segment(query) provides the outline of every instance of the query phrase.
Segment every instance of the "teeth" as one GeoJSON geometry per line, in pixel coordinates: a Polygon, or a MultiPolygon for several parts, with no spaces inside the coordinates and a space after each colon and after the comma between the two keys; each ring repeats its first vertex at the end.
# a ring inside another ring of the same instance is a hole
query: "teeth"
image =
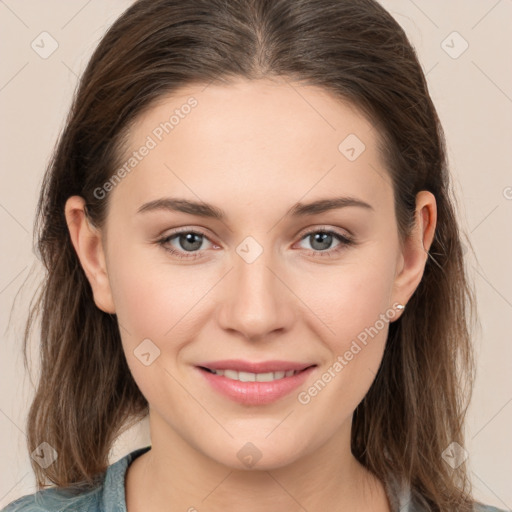
{"type": "Polygon", "coordinates": [[[257,377],[256,374],[248,372],[244,372],[240,371],[239,373],[238,371],[238,380],[242,381],[243,382],[255,382],[257,377]]]}
{"type": "MultiPolygon", "coordinates": [[[[225,370],[223,373],[224,376],[228,378],[238,380],[238,372],[233,370],[225,370]]],[[[213,370],[215,374],[218,371],[214,370],[213,370]]],[[[222,372],[222,370],[219,371],[222,372]]]]}
{"type": "Polygon", "coordinates": [[[232,370],[228,369],[224,370],[210,370],[216,374],[233,380],[237,380],[243,382],[268,382],[292,376],[299,372],[292,370],[286,371],[281,371],[262,373],[255,373],[232,370]]]}

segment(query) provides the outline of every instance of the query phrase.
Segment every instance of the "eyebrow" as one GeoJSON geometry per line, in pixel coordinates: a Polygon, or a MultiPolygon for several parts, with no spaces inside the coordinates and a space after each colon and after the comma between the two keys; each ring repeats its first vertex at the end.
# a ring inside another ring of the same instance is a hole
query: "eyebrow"
{"type": "MultiPolygon", "coordinates": [[[[167,197],[150,201],[142,205],[136,212],[140,213],[158,211],[176,211],[203,217],[208,217],[220,220],[224,220],[227,216],[223,210],[213,205],[208,203],[176,198],[167,197]]],[[[352,197],[337,197],[317,200],[309,203],[297,203],[290,208],[286,214],[296,217],[313,215],[336,209],[348,207],[361,207],[375,212],[373,207],[365,201],[352,197]]]]}

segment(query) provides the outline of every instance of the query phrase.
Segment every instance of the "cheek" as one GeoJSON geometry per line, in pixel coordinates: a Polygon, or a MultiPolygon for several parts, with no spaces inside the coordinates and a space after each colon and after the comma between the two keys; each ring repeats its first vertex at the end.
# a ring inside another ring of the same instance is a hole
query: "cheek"
{"type": "MultiPolygon", "coordinates": [[[[349,417],[367,393],[373,382],[380,366],[385,348],[390,322],[394,316],[394,311],[388,307],[388,299],[390,291],[390,282],[379,273],[358,274],[354,271],[349,278],[343,279],[343,287],[331,282],[325,291],[330,299],[324,302],[324,310],[317,315],[323,319],[329,317],[331,322],[324,322],[330,327],[331,331],[322,328],[323,335],[322,340],[328,355],[322,362],[322,367],[316,379],[309,388],[303,388],[297,399],[303,406],[309,422],[317,428],[334,430],[349,417]],[[325,411],[330,411],[327,418],[325,411]]],[[[322,302],[315,293],[317,307],[322,302]]]]}
{"type": "Polygon", "coordinates": [[[348,340],[356,337],[375,324],[381,316],[393,314],[390,303],[393,289],[395,270],[394,261],[390,258],[382,258],[378,261],[365,261],[362,257],[356,262],[351,262],[336,269],[323,270],[309,275],[308,279],[302,281],[301,296],[306,297],[308,305],[317,318],[329,327],[330,336],[336,349],[343,350],[348,340]]]}
{"type": "MultiPolygon", "coordinates": [[[[329,329],[322,325],[317,329],[329,354],[320,377],[329,389],[318,402],[333,400],[340,403],[339,414],[348,411],[352,411],[363,398],[374,379],[380,365],[385,347],[390,323],[396,317],[390,301],[394,282],[395,268],[392,256],[369,260],[361,257],[357,261],[338,268],[334,273],[331,269],[328,279],[318,274],[309,276],[301,294],[307,297],[308,305],[314,313],[329,329]]],[[[318,389],[322,389],[323,384],[319,382],[318,389]]],[[[387,254],[393,254],[390,249],[387,254]]],[[[381,248],[383,254],[387,253],[381,248]]]]}
{"type": "Polygon", "coordinates": [[[116,268],[111,280],[112,291],[118,319],[126,328],[130,332],[148,337],[160,335],[171,327],[176,309],[171,307],[172,302],[176,302],[176,282],[171,283],[167,275],[155,268],[142,266],[138,267],[130,265],[130,260],[126,260],[116,268]]]}
{"type": "Polygon", "coordinates": [[[174,392],[173,380],[165,370],[169,370],[174,376],[176,361],[182,347],[194,334],[197,324],[197,313],[201,308],[201,299],[211,287],[201,273],[191,272],[191,267],[180,268],[176,265],[165,264],[165,259],[159,259],[158,263],[148,256],[147,250],[125,252],[120,247],[112,251],[111,262],[118,261],[109,272],[111,287],[125,355],[132,374],[140,390],[152,403],[169,393],[176,393],[172,400],[177,405],[183,400],[178,387],[174,392]],[[150,355],[147,367],[141,358],[148,351],[150,355]],[[121,254],[130,254],[123,258],[121,254]]]}
{"type": "Polygon", "coordinates": [[[166,262],[165,255],[148,255],[148,248],[141,250],[124,251],[113,249],[111,262],[118,261],[109,272],[111,287],[123,341],[129,353],[147,337],[161,349],[163,355],[173,358],[184,344],[196,334],[201,325],[199,317],[203,318],[209,303],[209,295],[218,279],[218,273],[207,267],[195,267],[166,262]],[[130,256],[121,257],[123,253],[130,256]]]}
{"type": "Polygon", "coordinates": [[[174,272],[164,265],[154,263],[142,251],[132,250],[123,252],[120,247],[112,251],[111,264],[109,271],[109,279],[116,309],[116,314],[120,322],[129,330],[147,336],[151,333],[161,335],[173,326],[175,317],[179,316],[182,302],[181,298],[190,292],[191,286],[186,284],[180,277],[180,273],[174,272]]]}

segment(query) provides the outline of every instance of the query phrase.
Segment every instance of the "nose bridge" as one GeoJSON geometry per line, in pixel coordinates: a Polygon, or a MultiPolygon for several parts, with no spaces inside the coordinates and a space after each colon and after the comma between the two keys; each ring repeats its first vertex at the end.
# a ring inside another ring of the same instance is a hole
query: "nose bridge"
{"type": "Polygon", "coordinates": [[[253,338],[263,337],[273,331],[286,327],[293,317],[290,297],[286,297],[285,287],[276,276],[275,263],[272,250],[264,248],[253,237],[247,237],[236,249],[234,257],[234,267],[228,286],[227,297],[222,306],[222,323],[224,328],[233,329],[243,333],[246,337],[253,338]]]}

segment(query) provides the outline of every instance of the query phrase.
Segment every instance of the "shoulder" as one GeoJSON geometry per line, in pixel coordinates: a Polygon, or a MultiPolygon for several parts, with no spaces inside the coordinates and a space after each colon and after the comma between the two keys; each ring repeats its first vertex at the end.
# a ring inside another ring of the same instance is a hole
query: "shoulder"
{"type": "MultiPolygon", "coordinates": [[[[397,475],[391,474],[384,481],[390,503],[393,510],[399,510],[405,512],[427,512],[431,510],[425,503],[422,497],[413,491],[409,483],[401,479],[397,475]]],[[[485,504],[472,499],[472,512],[507,512],[506,510],[485,504]]]]}
{"type": "Polygon", "coordinates": [[[497,508],[493,506],[483,504],[478,502],[474,502],[473,508],[473,512],[507,512],[503,509],[497,508]]]}
{"type": "Polygon", "coordinates": [[[126,512],[125,497],[125,475],[128,466],[135,458],[149,450],[152,446],[148,446],[133,451],[109,466],[95,487],[86,488],[77,486],[45,488],[34,493],[25,495],[10,503],[4,508],[0,512],[110,512],[119,510],[126,512]]]}
{"type": "Polygon", "coordinates": [[[101,511],[99,507],[101,488],[79,494],[80,495],[73,495],[60,488],[47,488],[34,493],[25,495],[12,502],[0,512],[79,512],[96,512],[101,511]]]}

